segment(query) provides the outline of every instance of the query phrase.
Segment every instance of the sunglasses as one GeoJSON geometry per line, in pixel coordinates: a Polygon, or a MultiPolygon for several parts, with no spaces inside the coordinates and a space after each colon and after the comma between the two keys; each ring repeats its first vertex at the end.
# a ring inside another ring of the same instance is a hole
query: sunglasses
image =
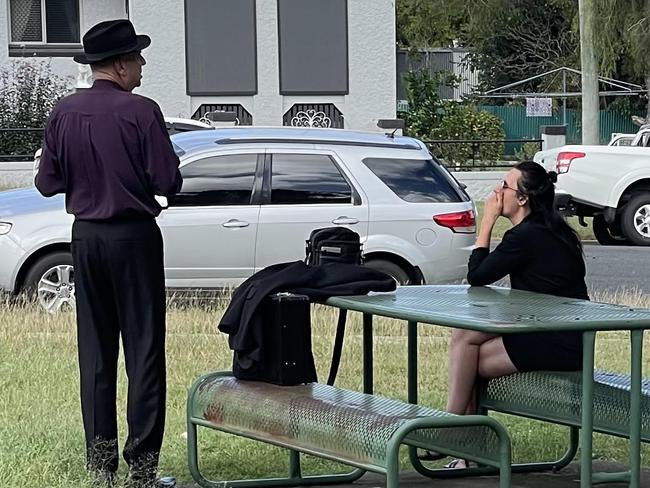
{"type": "Polygon", "coordinates": [[[504,179],[501,184],[501,188],[504,190],[509,189],[515,191],[516,193],[520,193],[518,189],[510,187],[506,181],[504,179]]]}

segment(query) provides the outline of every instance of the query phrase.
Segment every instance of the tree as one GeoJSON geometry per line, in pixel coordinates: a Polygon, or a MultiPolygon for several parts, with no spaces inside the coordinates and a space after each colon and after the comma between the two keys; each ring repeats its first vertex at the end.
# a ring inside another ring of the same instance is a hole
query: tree
{"type": "MultiPolygon", "coordinates": [[[[525,79],[562,66],[575,65],[578,58],[577,45],[578,38],[574,26],[577,10],[575,2],[568,0],[486,0],[471,3],[468,9],[468,23],[462,41],[472,50],[468,60],[472,66],[480,71],[481,88],[489,89],[525,79]]],[[[552,83],[552,80],[537,80],[525,88],[529,90],[548,87],[543,83],[552,83]]]]}
{"type": "MultiPolygon", "coordinates": [[[[406,74],[409,112],[404,115],[408,134],[424,140],[501,140],[505,138],[502,121],[497,117],[476,107],[471,103],[441,100],[438,95],[438,88],[443,85],[452,86],[455,81],[451,75],[443,71],[436,73],[433,77],[426,71],[411,71],[406,74]]],[[[503,158],[504,146],[502,142],[477,144],[463,143],[432,144],[431,150],[449,165],[460,165],[474,158],[486,165],[503,158]]]]}
{"type": "Polygon", "coordinates": [[[597,49],[599,53],[601,74],[605,76],[615,77],[645,85],[647,91],[646,110],[647,118],[650,119],[650,60],[647,50],[650,45],[650,0],[597,0],[597,24],[598,35],[595,40],[597,49]]]}
{"type": "Polygon", "coordinates": [[[459,39],[460,33],[464,31],[467,20],[465,4],[464,0],[397,0],[396,8],[397,42],[400,47],[417,49],[435,47],[444,47],[452,45],[459,39]]]}

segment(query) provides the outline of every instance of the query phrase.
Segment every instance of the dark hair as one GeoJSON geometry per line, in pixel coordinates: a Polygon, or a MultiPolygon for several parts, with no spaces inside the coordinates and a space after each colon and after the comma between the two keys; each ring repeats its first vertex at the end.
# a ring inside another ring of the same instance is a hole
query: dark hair
{"type": "Polygon", "coordinates": [[[514,167],[522,173],[517,183],[519,195],[527,197],[532,216],[537,218],[566,244],[571,247],[576,248],[582,251],[582,244],[577,233],[554,208],[555,191],[554,184],[557,180],[557,172],[548,172],[539,164],[533,161],[522,161],[514,167]]]}

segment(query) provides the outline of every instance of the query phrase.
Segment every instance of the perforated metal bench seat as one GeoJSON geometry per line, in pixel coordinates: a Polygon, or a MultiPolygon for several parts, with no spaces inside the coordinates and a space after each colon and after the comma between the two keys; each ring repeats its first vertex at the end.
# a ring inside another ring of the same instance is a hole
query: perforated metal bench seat
{"type": "MultiPolygon", "coordinates": [[[[502,486],[509,486],[510,466],[510,443],[508,435],[498,422],[486,416],[457,416],[429,408],[379,396],[366,394],[315,383],[292,387],[282,387],[266,383],[241,381],[223,373],[213,373],[198,380],[190,392],[188,400],[188,447],[190,451],[190,468],[196,481],[203,486],[223,486],[223,482],[209,482],[199,472],[191,452],[196,449],[195,429],[199,425],[329,459],[360,468],[386,474],[388,487],[397,486],[399,464],[398,455],[400,444],[407,444],[431,449],[500,468],[502,486]]],[[[325,480],[321,477],[301,477],[298,470],[298,476],[291,476],[276,484],[308,484],[343,481],[334,475],[325,480]]],[[[268,480],[249,480],[247,486],[268,485],[268,480]]],[[[234,486],[243,481],[235,481],[224,486],[234,486]]]]}
{"type": "MultiPolygon", "coordinates": [[[[580,428],[582,407],[582,372],[563,373],[559,372],[531,372],[515,374],[491,380],[481,385],[480,404],[490,410],[498,411],[580,428]]],[[[595,370],[594,375],[593,411],[595,431],[623,437],[629,437],[630,395],[630,376],[623,374],[595,370]]],[[[650,379],[642,381],[641,416],[641,437],[643,442],[650,442],[650,379]]]]}

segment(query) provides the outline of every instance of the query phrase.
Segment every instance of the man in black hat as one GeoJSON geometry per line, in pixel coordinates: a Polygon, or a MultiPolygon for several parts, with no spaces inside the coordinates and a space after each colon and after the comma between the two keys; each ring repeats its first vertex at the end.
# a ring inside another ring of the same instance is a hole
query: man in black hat
{"type": "Polygon", "coordinates": [[[52,111],[45,131],[42,157],[35,182],[43,196],[65,193],[67,211],[75,216],[72,232],[72,250],[75,278],[82,413],[86,439],[87,467],[109,484],[114,481],[119,459],[117,443],[116,391],[119,339],[121,335],[129,381],[127,413],[128,435],[123,454],[129,466],[129,486],[157,486],[155,478],[164,429],[166,394],[165,349],[165,299],[162,237],[155,219],[162,209],[153,196],[169,196],[179,191],[182,183],[178,158],[174,152],[158,105],[152,100],[131,93],[141,82],[144,59],[140,52],[152,42],[147,35],[137,35],[130,20],[104,21],[91,28],[83,37],[84,54],[74,58],[79,63],[90,64],[95,80],[93,86],[62,99],[52,111]]]}

